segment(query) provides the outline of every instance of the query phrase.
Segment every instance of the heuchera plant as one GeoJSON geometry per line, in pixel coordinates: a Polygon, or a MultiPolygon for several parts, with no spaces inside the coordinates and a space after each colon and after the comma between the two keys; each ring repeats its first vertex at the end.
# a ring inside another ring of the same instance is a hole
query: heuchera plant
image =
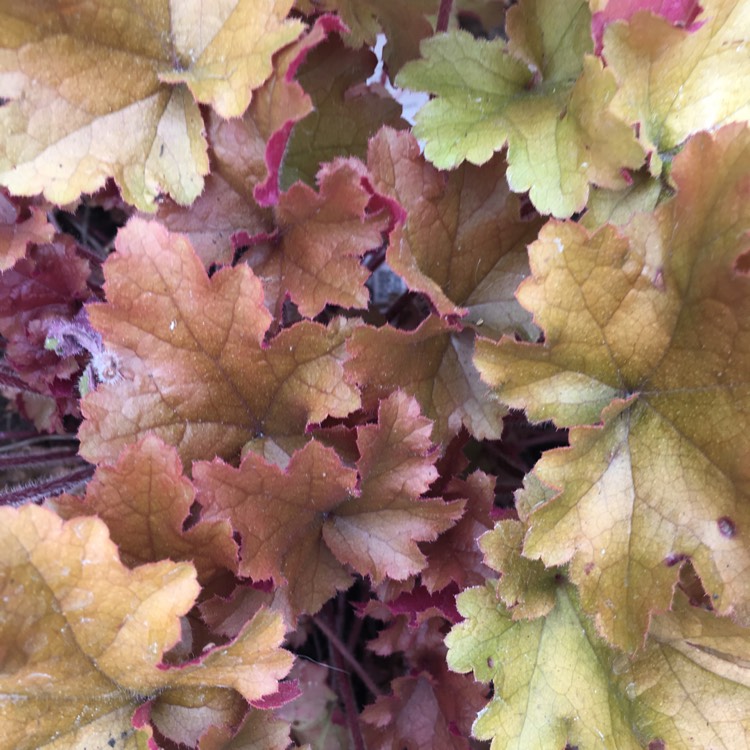
{"type": "Polygon", "coordinates": [[[0,505],[0,750],[167,750],[404,749],[583,750],[741,750],[750,747],[750,15],[750,0],[233,0],[197,3],[191,0],[0,0],[0,384],[4,398],[0,505]],[[413,127],[400,114],[405,89],[426,95],[413,127]]]}

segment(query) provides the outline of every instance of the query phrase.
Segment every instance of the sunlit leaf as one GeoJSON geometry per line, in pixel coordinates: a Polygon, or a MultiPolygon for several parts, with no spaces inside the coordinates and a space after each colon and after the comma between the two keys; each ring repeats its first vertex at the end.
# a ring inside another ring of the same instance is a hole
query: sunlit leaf
{"type": "Polygon", "coordinates": [[[301,23],[285,20],[292,0],[229,0],[203,5],[182,0],[167,5],[153,1],[133,5],[129,0],[109,0],[103,3],[77,3],[68,7],[59,4],[35,18],[36,8],[4,0],[0,7],[0,95],[13,101],[0,109],[0,181],[16,194],[31,195],[42,191],[53,202],[66,203],[103,186],[107,177],[114,177],[126,200],[142,209],[154,211],[156,197],[167,192],[180,204],[188,204],[200,194],[209,166],[199,102],[211,105],[223,117],[239,117],[249,105],[252,92],[270,76],[272,54],[299,36],[301,23]]]}
{"type": "Polygon", "coordinates": [[[134,732],[136,709],[148,705],[153,712],[159,706],[166,716],[179,696],[200,703],[200,695],[218,689],[222,694],[253,700],[274,692],[291,665],[291,655],[278,648],[284,633],[280,616],[260,612],[233,643],[206,652],[200,659],[181,666],[163,665],[163,655],[180,639],[180,617],[188,611],[199,591],[192,565],[167,561],[129,570],[121,564],[103,522],[93,518],[74,519],[65,523],[49,510],[29,506],[20,510],[1,508],[0,580],[5,602],[0,619],[3,670],[0,682],[3,750],[33,750],[45,746],[68,750],[89,746],[143,747],[143,733],[134,732]]]}
{"type": "Polygon", "coordinates": [[[639,122],[640,141],[651,154],[650,169],[655,174],[660,173],[662,155],[683,143],[688,136],[701,130],[709,130],[730,122],[747,121],[750,116],[750,102],[746,93],[750,87],[750,4],[744,1],[726,0],[705,0],[698,21],[703,24],[695,31],[673,27],[668,20],[641,12],[633,16],[628,24],[614,24],[606,29],[604,54],[618,82],[618,91],[612,104],[612,110],[628,122],[639,122]]]}

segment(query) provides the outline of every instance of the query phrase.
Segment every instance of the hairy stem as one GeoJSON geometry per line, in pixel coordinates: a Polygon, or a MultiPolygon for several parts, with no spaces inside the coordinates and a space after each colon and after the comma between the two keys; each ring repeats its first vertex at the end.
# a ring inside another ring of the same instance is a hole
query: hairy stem
{"type": "Polygon", "coordinates": [[[88,464],[62,476],[11,488],[0,493],[0,506],[8,506],[17,507],[31,503],[40,503],[48,497],[60,494],[64,492],[74,492],[81,488],[94,474],[95,466],[88,464]]]}

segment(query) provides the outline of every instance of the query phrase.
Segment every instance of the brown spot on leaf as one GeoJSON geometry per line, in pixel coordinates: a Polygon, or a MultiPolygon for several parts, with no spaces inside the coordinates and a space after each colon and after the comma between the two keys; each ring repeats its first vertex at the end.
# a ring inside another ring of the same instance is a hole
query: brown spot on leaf
{"type": "Polygon", "coordinates": [[[725,538],[733,538],[736,534],[736,526],[732,519],[726,516],[722,516],[716,521],[720,532],[725,538]]]}

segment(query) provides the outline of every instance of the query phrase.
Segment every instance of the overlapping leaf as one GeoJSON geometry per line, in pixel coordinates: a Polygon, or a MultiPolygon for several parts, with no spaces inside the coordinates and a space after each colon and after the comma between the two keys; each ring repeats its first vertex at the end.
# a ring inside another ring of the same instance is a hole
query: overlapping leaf
{"type": "Polygon", "coordinates": [[[183,716],[189,702],[199,709],[206,696],[253,700],[276,691],[279,679],[289,671],[292,656],[278,648],[284,634],[280,616],[260,612],[232,644],[205,653],[199,660],[181,666],[165,667],[162,655],[180,639],[179,617],[187,612],[199,591],[192,565],[165,561],[129,571],[122,566],[102,520],[81,517],[64,523],[51,511],[31,506],[19,510],[1,508],[0,584],[5,602],[0,619],[2,665],[0,713],[3,729],[0,747],[9,750],[33,750],[53,742],[61,750],[92,746],[142,747],[150,729],[134,733],[136,708],[148,705],[150,711],[160,710],[165,717],[182,706],[183,716]]]}
{"type": "Polygon", "coordinates": [[[228,522],[199,522],[184,530],[194,500],[195,492],[189,480],[183,476],[182,466],[175,449],[166,445],[153,434],[148,434],[137,442],[125,448],[113,466],[101,465],[87,486],[85,498],[65,496],[54,501],[69,516],[96,515],[108,524],[111,539],[118,545],[121,558],[131,566],[164,559],[192,561],[196,567],[200,580],[207,581],[220,569],[237,570],[237,551],[228,522]]]}
{"type": "Polygon", "coordinates": [[[32,243],[40,244],[49,242],[53,239],[54,231],[52,225],[48,222],[42,210],[35,206],[25,207],[21,206],[19,201],[13,200],[0,190],[0,273],[12,267],[14,263],[25,255],[28,245],[32,243]]]}
{"type": "Polygon", "coordinates": [[[604,30],[611,24],[619,20],[630,20],[635,13],[647,11],[662,17],[675,27],[684,27],[691,31],[701,27],[701,22],[694,23],[702,8],[697,0],[593,0],[590,4],[593,12],[592,23],[592,31],[597,47],[597,54],[601,52],[604,30]]]}
{"type": "Polygon", "coordinates": [[[337,157],[355,156],[365,161],[368,141],[382,126],[405,127],[407,123],[400,117],[401,107],[381,85],[365,85],[374,70],[376,62],[375,55],[367,49],[347,50],[340,39],[333,37],[310,53],[298,74],[299,82],[312,99],[316,110],[295,125],[284,153],[280,177],[280,186],[285,190],[298,180],[313,184],[321,164],[331,161],[337,157]]]}
{"type": "Polygon", "coordinates": [[[293,455],[285,471],[250,451],[237,469],[218,461],[194,465],[195,481],[206,519],[229,518],[242,538],[240,573],[258,580],[270,578],[288,589],[293,612],[315,612],[335,591],[350,585],[350,568],[379,582],[386,578],[405,579],[422,569],[426,561],[416,542],[432,540],[461,516],[463,501],[419,500],[437,474],[433,464],[430,422],[419,415],[417,403],[397,393],[380,406],[378,424],[359,427],[357,442],[360,454],[357,471],[345,466],[334,451],[314,440],[293,455]]]}
{"type": "Polygon", "coordinates": [[[397,387],[416,397],[426,416],[435,421],[435,440],[446,441],[460,430],[463,424],[478,438],[499,439],[502,432],[502,418],[507,412],[504,406],[490,396],[490,390],[481,380],[472,362],[474,340],[471,331],[462,331],[433,315],[414,331],[409,332],[387,327],[380,328],[362,327],[355,330],[348,343],[351,359],[345,363],[347,378],[361,386],[365,405],[371,406],[397,387]]]}
{"type": "Polygon", "coordinates": [[[404,279],[410,289],[427,294],[441,315],[466,315],[464,322],[470,322],[486,335],[497,336],[515,332],[534,338],[538,332],[512,294],[528,272],[526,247],[537,235],[541,222],[538,218],[523,220],[520,214],[520,201],[508,190],[504,163],[497,157],[480,169],[471,165],[463,165],[453,173],[443,175],[424,159],[414,136],[384,128],[369,142],[368,163],[375,186],[379,191],[397,200],[406,212],[405,222],[391,233],[387,257],[390,267],[404,279]]]}
{"type": "Polygon", "coordinates": [[[152,2],[133,5],[127,0],[110,0],[104,3],[40,8],[5,0],[0,7],[0,95],[13,101],[0,109],[0,127],[4,136],[0,149],[0,181],[17,194],[31,195],[42,191],[53,202],[67,203],[102,186],[109,175],[115,178],[126,200],[144,210],[154,210],[156,196],[168,192],[178,203],[188,204],[200,194],[208,165],[202,119],[197,102],[209,104],[223,117],[239,117],[250,103],[251,93],[271,75],[273,53],[300,35],[301,23],[285,20],[293,0],[238,0],[202,6],[183,1],[166,6],[152,2]]]}
{"type": "Polygon", "coordinates": [[[677,573],[673,563],[689,556],[719,612],[750,620],[749,554],[746,536],[750,523],[746,457],[750,448],[750,302],[750,280],[734,266],[737,258],[748,246],[747,174],[750,169],[750,137],[746,129],[730,126],[715,136],[696,136],[675,162],[673,174],[679,190],[677,197],[652,213],[636,216],[620,235],[610,227],[591,235],[575,224],[549,223],[530,250],[533,277],[522,285],[517,295],[545,332],[545,345],[479,342],[476,365],[506,403],[525,408],[533,420],[553,419],[558,425],[583,425],[570,431],[570,448],[547,452],[535,469],[538,479],[558,491],[557,497],[532,509],[523,553],[552,565],[571,561],[570,574],[580,588],[583,607],[595,615],[599,631],[618,646],[632,651],[642,644],[651,612],[668,609],[677,573]]]}
{"type": "Polygon", "coordinates": [[[395,76],[404,63],[419,56],[419,43],[432,33],[432,27],[425,15],[437,12],[437,0],[411,0],[407,3],[400,0],[323,0],[323,3],[316,3],[329,10],[336,10],[351,32],[343,38],[355,49],[363,46],[374,47],[379,33],[384,33],[387,41],[383,54],[391,76],[395,76]]]}
{"type": "Polygon", "coordinates": [[[113,460],[123,446],[151,431],[178,448],[182,461],[218,456],[234,457],[248,440],[265,435],[299,434],[309,422],[318,422],[329,415],[344,416],[360,405],[355,390],[343,382],[341,362],[345,330],[335,324],[328,328],[308,321],[282,331],[268,346],[262,341],[272,318],[263,303],[263,289],[248,267],[224,268],[209,278],[186,238],[170,234],[157,224],[134,220],[118,234],[117,251],[105,264],[107,303],[88,306],[90,319],[119,357],[123,379],[89,394],[82,404],[86,418],[80,432],[82,454],[93,461],[113,460]]]}
{"type": "Polygon", "coordinates": [[[473,732],[479,739],[492,739],[492,750],[543,750],[567,744],[581,749],[667,747],[682,750],[698,747],[735,748],[750,740],[746,719],[750,703],[750,678],[747,667],[748,631],[687,604],[680,594],[676,611],[656,618],[652,638],[644,651],[632,661],[608,647],[593,633],[589,620],[581,613],[574,595],[564,586],[557,587],[555,607],[544,619],[515,621],[497,601],[492,583],[483,588],[470,589],[459,597],[459,606],[466,619],[447,636],[449,666],[459,672],[473,671],[477,680],[494,682],[495,696],[474,722],[473,732]]]}
{"type": "Polygon", "coordinates": [[[615,89],[614,76],[603,68],[601,61],[586,54],[593,50],[590,10],[585,0],[523,0],[508,12],[506,28],[510,42],[476,40],[464,31],[434,37],[421,45],[424,60],[406,64],[396,82],[403,87],[427,91],[437,96],[418,113],[414,135],[426,141],[425,154],[437,167],[452,168],[465,160],[482,165],[508,142],[508,182],[516,192],[528,191],[538,211],[566,217],[585,206],[590,183],[613,188],[625,185],[621,170],[640,166],[644,157],[629,127],[608,110],[615,89]]]}
{"type": "Polygon", "coordinates": [[[279,238],[278,247],[272,248],[260,262],[249,260],[257,275],[267,280],[267,296],[275,297],[272,309],[279,313],[285,299],[290,296],[303,316],[314,317],[328,304],[363,308],[367,305],[368,291],[364,284],[370,273],[362,264],[362,258],[368,251],[377,249],[383,243],[383,235],[391,223],[390,213],[387,209],[370,210],[374,195],[364,166],[359,161],[340,159],[322,167],[317,177],[319,188],[317,192],[303,183],[297,183],[279,197],[274,213],[279,238]]]}
{"type": "Polygon", "coordinates": [[[606,29],[604,54],[618,82],[618,91],[612,103],[612,110],[626,121],[640,123],[640,141],[651,154],[650,168],[655,175],[661,171],[661,154],[682,144],[689,135],[736,121],[747,121],[750,117],[750,102],[746,93],[750,87],[750,4],[744,0],[706,0],[698,20],[702,25],[696,30],[674,28],[668,20],[645,13],[636,13],[627,24],[614,24],[606,29]]]}
{"type": "Polygon", "coordinates": [[[416,750],[430,750],[437,747],[447,750],[466,750],[470,747],[468,737],[471,724],[475,714],[484,702],[484,688],[460,675],[452,674],[443,665],[438,674],[434,676],[426,671],[393,680],[391,694],[380,698],[373,704],[366,707],[362,714],[368,748],[372,750],[387,750],[398,747],[407,747],[416,750]]]}

